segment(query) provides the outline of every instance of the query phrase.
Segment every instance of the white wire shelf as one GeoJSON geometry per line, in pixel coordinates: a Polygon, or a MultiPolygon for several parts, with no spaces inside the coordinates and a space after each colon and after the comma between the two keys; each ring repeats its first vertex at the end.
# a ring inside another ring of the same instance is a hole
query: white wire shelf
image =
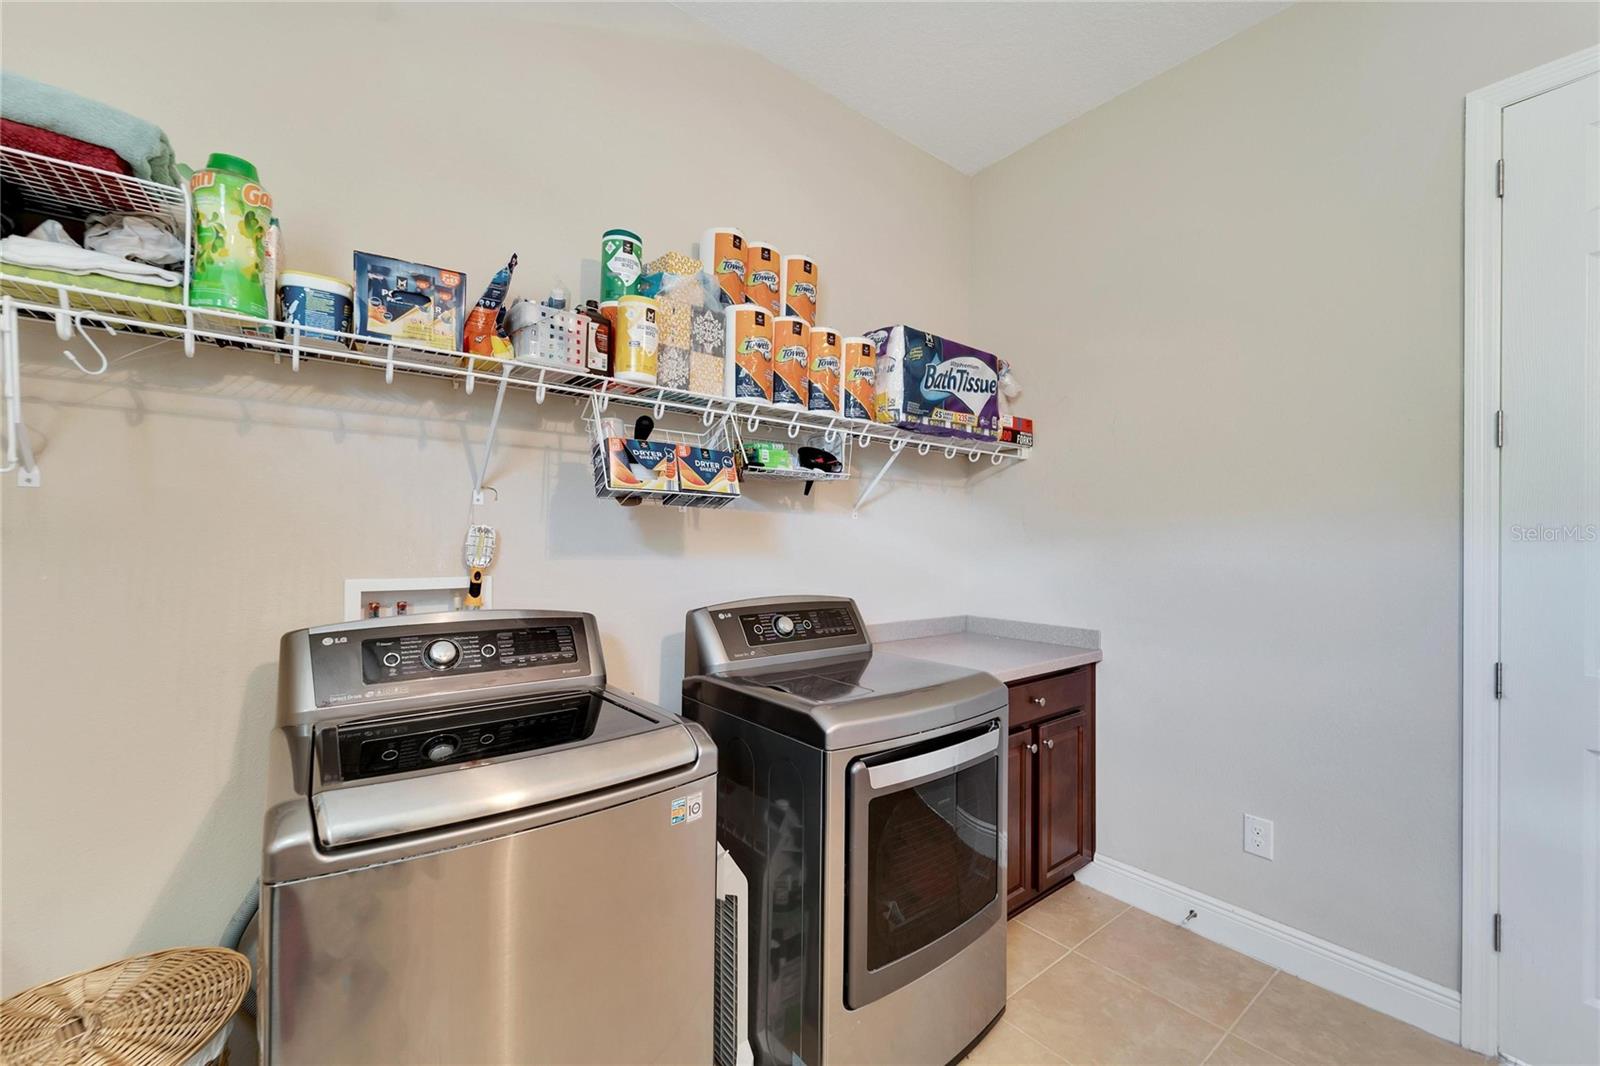
{"type": "Polygon", "coordinates": [[[790,468],[774,468],[746,465],[741,470],[742,476],[817,482],[832,482],[849,480],[851,476],[847,470],[835,473],[796,467],[790,468]]]}
{"type": "MultiPolygon", "coordinates": [[[[470,394],[482,382],[496,389],[496,419],[507,390],[531,391],[539,404],[552,394],[590,402],[599,414],[612,402],[651,410],[657,418],[669,412],[699,417],[707,429],[719,419],[770,439],[819,446],[840,456],[846,468],[837,474],[806,470],[747,470],[757,476],[813,481],[846,479],[851,475],[850,450],[881,442],[890,453],[867,488],[868,494],[904,450],[999,464],[1028,458],[1031,449],[1003,441],[954,438],[742,399],[618,383],[611,379],[574,372],[571,367],[473,358],[412,344],[337,333],[348,345],[301,337],[301,326],[188,305],[189,263],[184,262],[182,285],[156,297],[105,291],[90,284],[42,278],[0,263],[0,331],[4,336],[5,469],[19,468],[19,482],[37,486],[39,476],[22,419],[17,324],[19,316],[54,320],[57,338],[68,343],[80,338],[101,358],[96,371],[68,355],[86,373],[100,373],[109,365],[93,334],[99,328],[173,338],[190,357],[201,342],[231,351],[262,352],[289,363],[294,372],[306,361],[360,366],[382,372],[389,383],[397,373],[448,379],[470,394]]],[[[165,215],[178,221],[186,247],[192,247],[192,210],[189,190],[58,160],[0,144],[0,182],[21,192],[24,208],[45,217],[80,220],[98,212],[119,211],[165,215]]],[[[482,493],[482,470],[474,497],[482,493]]]]}
{"type": "Polygon", "coordinates": [[[187,230],[191,215],[188,189],[97,169],[7,146],[0,146],[0,182],[21,192],[28,207],[46,216],[58,219],[83,219],[89,215],[113,211],[168,216],[187,230]]]}
{"type": "MultiPolygon", "coordinates": [[[[470,394],[480,384],[532,392],[540,404],[550,394],[595,401],[602,412],[612,402],[662,413],[696,414],[707,427],[720,416],[740,420],[750,433],[764,427],[774,440],[796,439],[804,432],[818,432],[830,443],[848,439],[859,449],[880,442],[896,454],[911,446],[921,455],[965,456],[974,464],[986,458],[995,465],[1028,458],[1031,449],[1007,442],[942,437],[879,423],[847,420],[839,416],[754,401],[621,383],[560,368],[512,361],[493,362],[397,341],[393,342],[343,333],[334,335],[351,343],[349,349],[321,339],[305,340],[298,325],[31,278],[13,275],[0,263],[0,292],[20,316],[55,320],[57,333],[65,341],[87,326],[173,337],[191,356],[198,342],[236,351],[262,352],[287,361],[295,372],[307,361],[361,366],[382,372],[390,383],[396,373],[452,379],[470,394]]],[[[844,479],[840,476],[823,475],[815,480],[844,479]]]]}
{"type": "Polygon", "coordinates": [[[786,434],[767,433],[743,442],[742,474],[749,477],[808,482],[832,482],[849,480],[852,475],[850,449],[850,437],[831,439],[815,430],[806,430],[797,433],[791,441],[786,434]],[[749,454],[753,446],[759,447],[764,442],[783,444],[793,450],[794,465],[769,467],[751,463],[749,454]],[[835,472],[798,466],[798,451],[807,446],[831,452],[841,465],[841,469],[835,472]]]}

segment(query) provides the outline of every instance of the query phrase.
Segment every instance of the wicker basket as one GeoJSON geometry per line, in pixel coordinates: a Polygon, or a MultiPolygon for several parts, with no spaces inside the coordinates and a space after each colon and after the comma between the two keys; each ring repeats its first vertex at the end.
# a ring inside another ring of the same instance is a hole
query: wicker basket
{"type": "Polygon", "coordinates": [[[245,956],[224,948],[184,948],[139,955],[31,988],[0,1002],[0,1064],[19,1066],[179,1066],[204,1049],[209,1054],[199,1062],[215,1061],[222,1053],[224,1035],[250,984],[252,971],[245,956]]]}

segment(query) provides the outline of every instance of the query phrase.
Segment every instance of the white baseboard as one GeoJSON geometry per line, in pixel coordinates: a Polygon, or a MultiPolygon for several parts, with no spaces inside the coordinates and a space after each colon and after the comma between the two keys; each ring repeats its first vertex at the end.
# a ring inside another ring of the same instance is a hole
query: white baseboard
{"type": "Polygon", "coordinates": [[[1076,875],[1081,883],[1179,925],[1191,909],[1198,914],[1186,927],[1204,937],[1447,1040],[1458,1043],[1461,1031],[1461,1001],[1459,992],[1100,854],[1076,875]]]}

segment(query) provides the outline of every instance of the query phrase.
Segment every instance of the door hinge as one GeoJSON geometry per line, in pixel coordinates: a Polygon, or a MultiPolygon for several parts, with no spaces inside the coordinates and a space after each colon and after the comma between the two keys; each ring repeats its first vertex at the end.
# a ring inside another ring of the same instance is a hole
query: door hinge
{"type": "Polygon", "coordinates": [[[1496,953],[1501,951],[1502,920],[1500,914],[1496,913],[1493,917],[1493,949],[1496,953]]]}
{"type": "Polygon", "coordinates": [[[1495,414],[1495,444],[1497,448],[1503,448],[1505,437],[1505,420],[1503,410],[1498,410],[1495,414]]]}
{"type": "Polygon", "coordinates": [[[1496,181],[1497,197],[1503,198],[1505,194],[1505,162],[1503,158],[1497,161],[1496,168],[1496,181]]]}
{"type": "Polygon", "coordinates": [[[1503,697],[1503,664],[1497,661],[1494,665],[1494,697],[1498,700],[1503,697]]]}

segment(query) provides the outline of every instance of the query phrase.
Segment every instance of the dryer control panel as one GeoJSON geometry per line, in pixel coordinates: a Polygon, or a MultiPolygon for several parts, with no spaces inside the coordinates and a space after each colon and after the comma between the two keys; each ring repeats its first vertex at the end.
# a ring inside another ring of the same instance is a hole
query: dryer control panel
{"type": "Polygon", "coordinates": [[[688,614],[686,640],[686,676],[715,671],[723,666],[756,661],[768,666],[790,655],[811,660],[824,653],[829,655],[871,651],[871,642],[858,609],[852,600],[841,597],[819,597],[802,599],[776,598],[739,601],[700,608],[688,614]]]}
{"type": "Polygon", "coordinates": [[[808,641],[834,637],[859,637],[859,629],[853,613],[846,607],[788,605],[775,609],[738,613],[738,619],[750,647],[808,641]]]}

